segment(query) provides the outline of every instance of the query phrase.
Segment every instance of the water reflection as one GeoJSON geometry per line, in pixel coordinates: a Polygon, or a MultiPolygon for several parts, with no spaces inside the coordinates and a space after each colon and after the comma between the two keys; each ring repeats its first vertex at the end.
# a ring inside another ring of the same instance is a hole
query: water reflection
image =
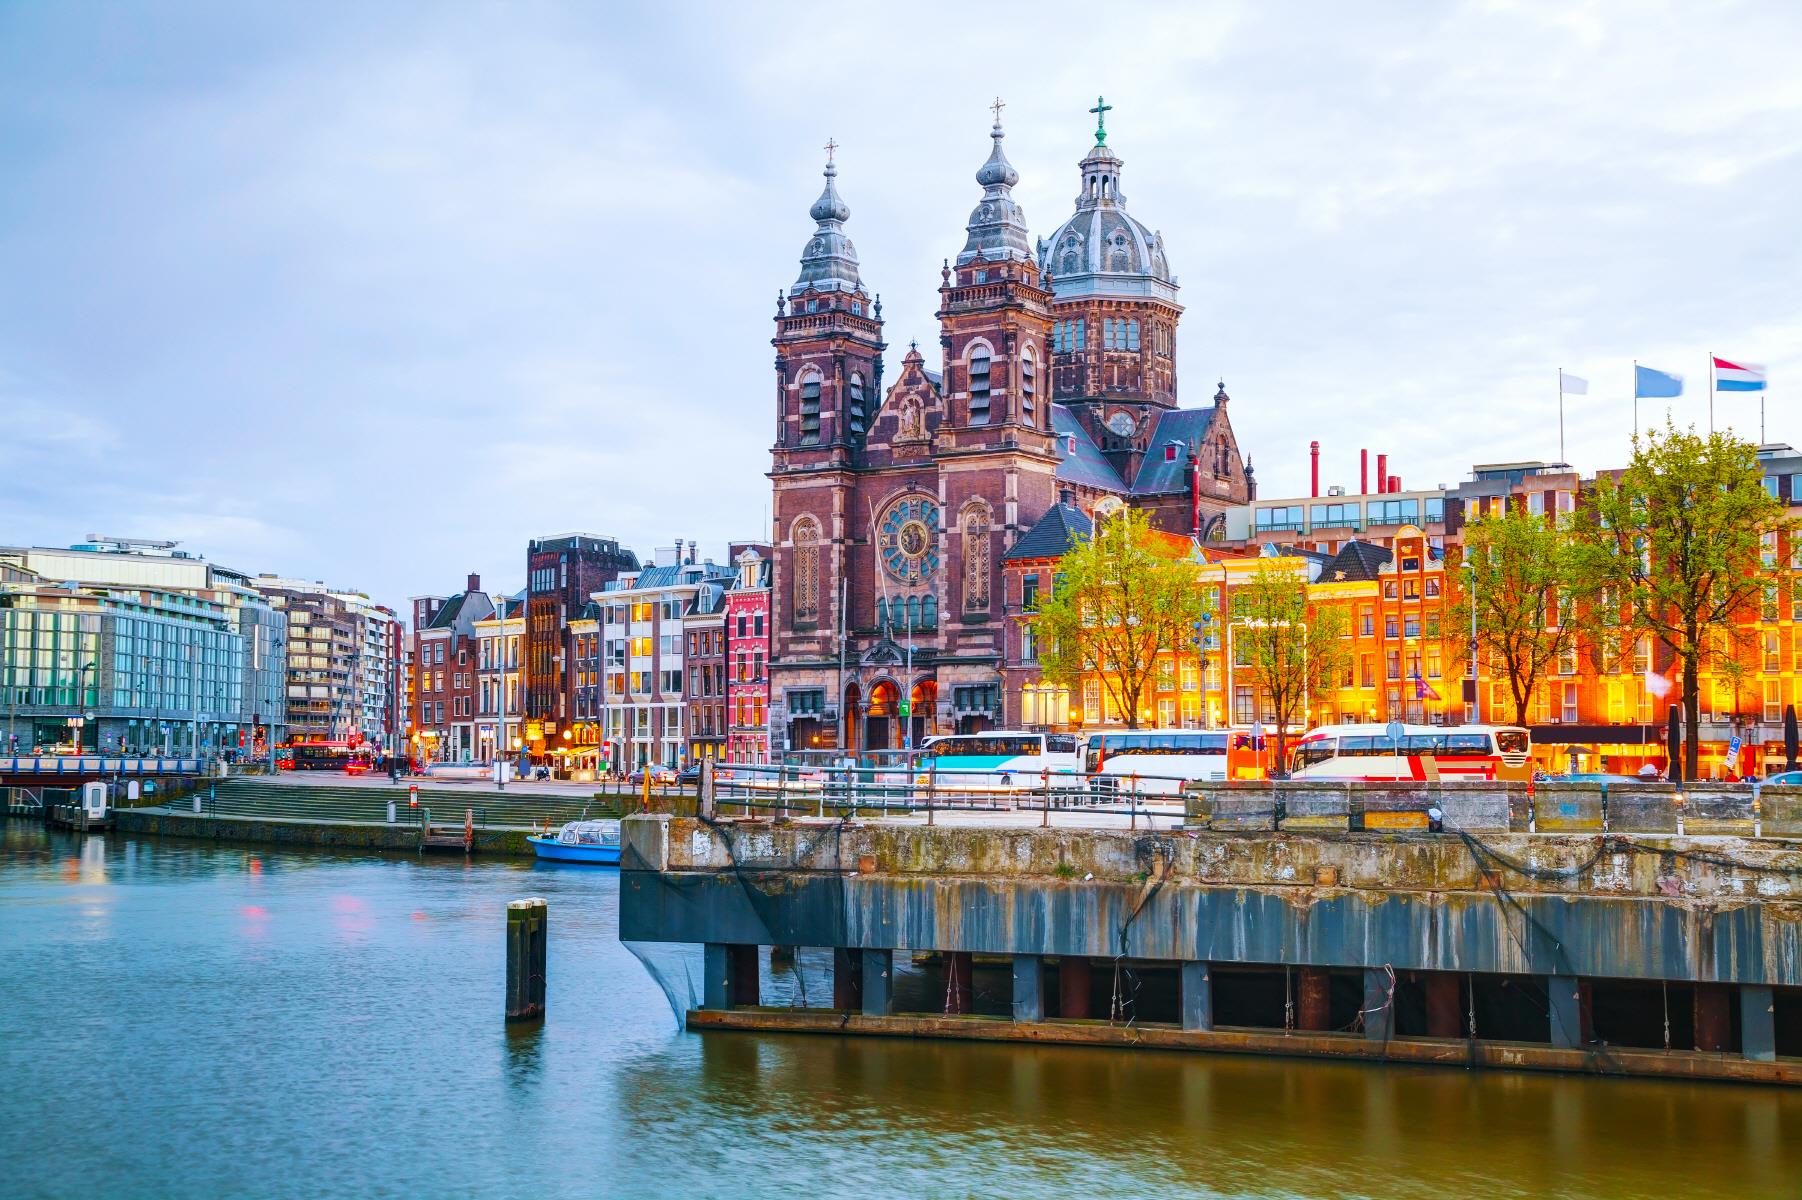
{"type": "MultiPolygon", "coordinates": [[[[807,1036],[675,1033],[659,987],[616,940],[617,874],[537,871],[515,864],[442,864],[404,856],[310,854],[145,840],[48,837],[40,829],[7,827],[0,843],[0,1009],[41,1012],[45,990],[81,998],[44,1037],[0,1037],[0,1163],[32,1163],[31,1185],[46,1195],[698,1195],[953,1195],[1658,1197],[1793,1196],[1802,1173],[1802,1097],[1781,1090],[1103,1049],[807,1036]],[[502,1019],[504,902],[536,892],[552,905],[547,1020],[509,1029],[502,1019]],[[155,1131],[97,1147],[68,1112],[105,1111],[124,1128],[155,1131]]],[[[766,968],[765,996],[830,1003],[830,954],[804,949],[793,964],[766,968]]],[[[899,956],[900,985],[928,998],[938,983],[899,956]]],[[[693,951],[668,950],[670,977],[687,981],[693,951]]]]}

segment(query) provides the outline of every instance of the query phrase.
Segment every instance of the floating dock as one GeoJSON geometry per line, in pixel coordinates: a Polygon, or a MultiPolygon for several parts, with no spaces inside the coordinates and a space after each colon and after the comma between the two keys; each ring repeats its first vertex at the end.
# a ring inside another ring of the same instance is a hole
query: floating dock
{"type": "Polygon", "coordinates": [[[688,1017],[691,1028],[1047,1042],[1366,1059],[1483,1067],[1802,1083],[1802,839],[1802,789],[1634,790],[1478,785],[1393,789],[1261,785],[1192,794],[1183,828],[1156,831],[855,820],[636,816],[623,821],[620,938],[704,945],[704,997],[688,1017]],[[832,1008],[766,1008],[757,993],[762,947],[821,947],[833,950],[832,1008]],[[896,955],[935,954],[931,1012],[896,1012],[896,955]],[[1444,813],[1445,832],[1363,831],[1360,814],[1428,809],[1444,813]],[[1009,997],[980,1015],[972,994],[1009,997]]]}

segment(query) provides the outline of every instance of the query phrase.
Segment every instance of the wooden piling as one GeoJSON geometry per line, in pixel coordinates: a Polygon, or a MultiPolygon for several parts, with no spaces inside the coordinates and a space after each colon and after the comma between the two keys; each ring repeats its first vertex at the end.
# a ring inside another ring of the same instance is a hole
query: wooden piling
{"type": "Polygon", "coordinates": [[[541,897],[511,901],[507,907],[507,946],[506,1019],[511,1022],[541,1020],[545,1013],[548,924],[548,902],[541,897]]]}
{"type": "Polygon", "coordinates": [[[1299,969],[1299,980],[1297,1014],[1297,1028],[1307,1031],[1324,1031],[1331,1028],[1330,1015],[1330,974],[1326,968],[1305,966],[1299,969]]]}
{"type": "Polygon", "coordinates": [[[1088,958],[1077,956],[1065,956],[1060,960],[1058,974],[1058,994],[1059,1016],[1069,1019],[1087,1019],[1090,1015],[1090,1003],[1092,972],[1091,964],[1088,958]]]}

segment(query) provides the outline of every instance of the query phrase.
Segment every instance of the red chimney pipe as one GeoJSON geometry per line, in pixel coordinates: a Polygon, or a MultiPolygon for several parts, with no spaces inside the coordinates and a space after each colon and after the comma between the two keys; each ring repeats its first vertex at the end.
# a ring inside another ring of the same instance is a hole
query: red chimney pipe
{"type": "Polygon", "coordinates": [[[1386,472],[1387,458],[1386,453],[1378,453],[1376,460],[1376,466],[1377,486],[1379,495],[1387,491],[1387,476],[1386,472]]]}
{"type": "Polygon", "coordinates": [[[1311,496],[1318,499],[1320,493],[1320,482],[1319,467],[1320,443],[1316,440],[1310,442],[1311,466],[1311,496]]]}
{"type": "Polygon", "coordinates": [[[1397,493],[1401,490],[1400,477],[1392,475],[1388,477],[1387,490],[1390,493],[1397,493]]]}
{"type": "Polygon", "coordinates": [[[1360,449],[1360,494],[1368,494],[1368,461],[1369,453],[1367,449],[1360,449]]]}

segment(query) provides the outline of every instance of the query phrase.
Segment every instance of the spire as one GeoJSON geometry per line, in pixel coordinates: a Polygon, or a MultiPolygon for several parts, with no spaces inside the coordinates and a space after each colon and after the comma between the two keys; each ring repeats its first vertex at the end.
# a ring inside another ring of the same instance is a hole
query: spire
{"type": "Polygon", "coordinates": [[[821,194],[809,209],[809,214],[817,223],[816,232],[802,253],[800,274],[790,293],[791,297],[809,290],[863,292],[855,248],[843,231],[843,225],[849,218],[850,210],[836,189],[835,140],[829,139],[825,146],[827,161],[823,171],[825,183],[821,194]]]}
{"type": "Polygon", "coordinates": [[[1004,102],[998,98],[990,105],[995,117],[991,132],[992,146],[990,156],[976,174],[976,180],[984,189],[982,200],[973,211],[967,227],[968,238],[959,258],[960,265],[982,258],[991,261],[1032,261],[1023,211],[1010,193],[1020,177],[1006,157],[1003,147],[1004,133],[1000,118],[1004,102]]]}

